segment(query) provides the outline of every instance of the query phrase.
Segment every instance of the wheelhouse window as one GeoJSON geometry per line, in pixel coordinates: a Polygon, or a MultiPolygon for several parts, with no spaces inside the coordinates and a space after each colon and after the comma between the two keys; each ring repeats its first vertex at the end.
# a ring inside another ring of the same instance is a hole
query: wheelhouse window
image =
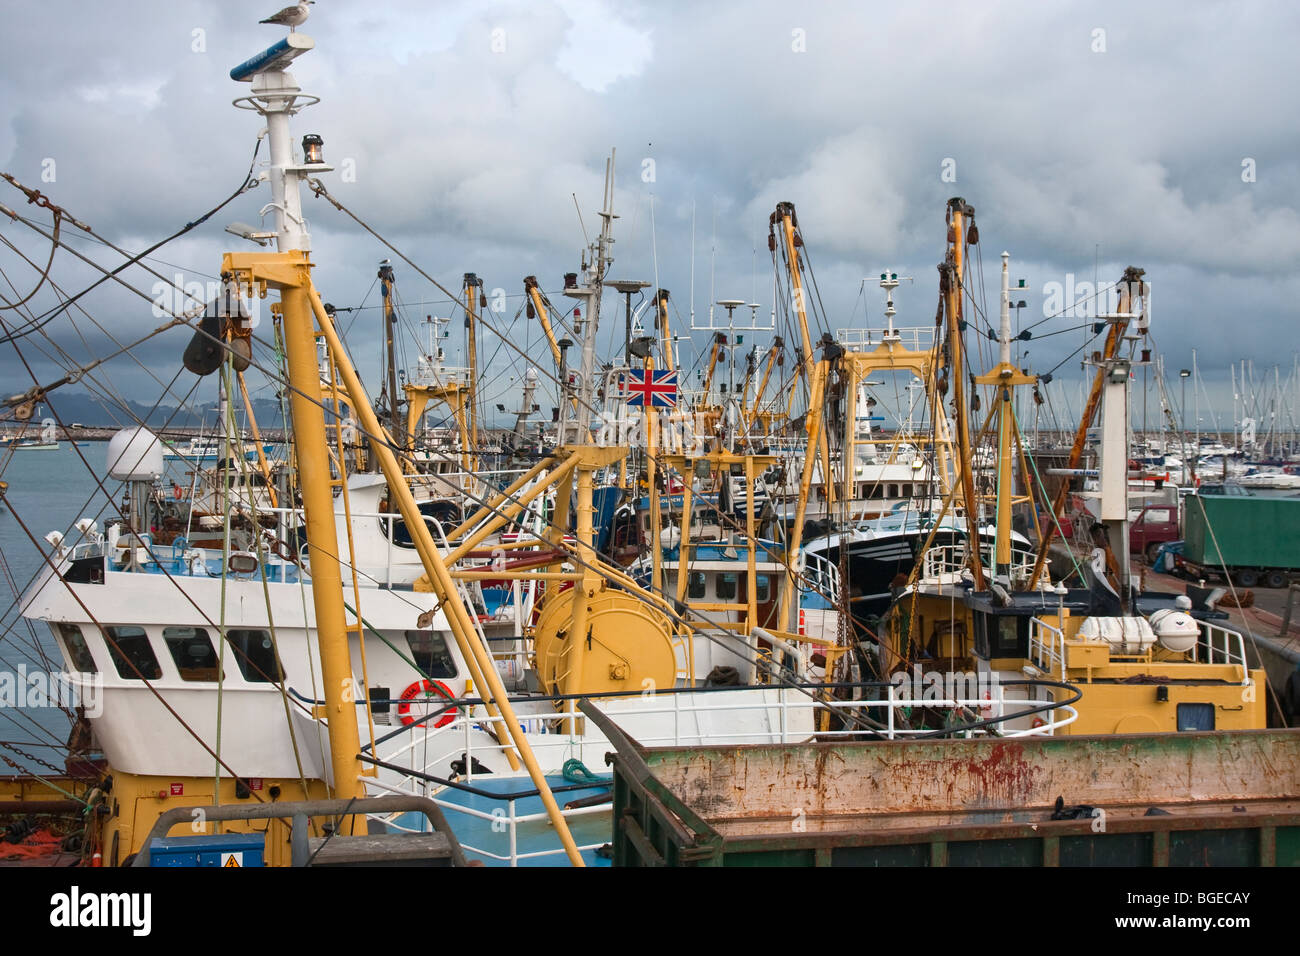
{"type": "Polygon", "coordinates": [[[57,623],[52,626],[56,637],[61,639],[66,651],[66,656],[75,671],[85,673],[97,673],[98,671],[88,645],[79,627],[68,623],[57,623]]]}
{"type": "Polygon", "coordinates": [[[766,604],[771,598],[771,579],[769,575],[765,574],[757,574],[755,577],[755,598],[756,604],[766,604]]]}
{"type": "Polygon", "coordinates": [[[155,680],[161,678],[161,668],[145,631],[139,627],[129,626],[113,626],[105,629],[108,638],[107,642],[110,656],[120,677],[127,680],[155,680]]]}
{"type": "Polygon", "coordinates": [[[977,612],[974,616],[975,636],[975,652],[984,659],[1028,656],[1028,618],[1024,616],[1005,614],[1001,615],[977,612]]]}
{"type": "Polygon", "coordinates": [[[991,632],[992,644],[992,657],[1007,657],[1022,656],[1027,649],[1021,647],[1020,635],[1022,618],[1014,615],[1000,615],[990,618],[991,622],[995,625],[991,632]]]}
{"type": "Polygon", "coordinates": [[[176,626],[163,628],[163,639],[183,681],[215,682],[221,679],[218,657],[207,631],[202,628],[176,626]]]}
{"type": "Polygon", "coordinates": [[[1211,731],[1215,729],[1215,712],[1214,705],[1210,703],[1178,703],[1176,715],[1178,731],[1211,731]]]}
{"type": "Polygon", "coordinates": [[[244,679],[252,683],[273,683],[283,679],[283,672],[276,655],[271,633],[264,629],[233,629],[226,630],[226,639],[234,653],[237,664],[244,679]]]}
{"type": "Polygon", "coordinates": [[[428,679],[453,679],[458,676],[455,662],[443,635],[429,630],[407,630],[405,636],[412,658],[417,666],[428,679]]]}
{"type": "Polygon", "coordinates": [[[695,600],[703,599],[706,594],[706,576],[704,572],[690,572],[688,580],[688,598],[695,600]]]}
{"type": "Polygon", "coordinates": [[[615,522],[611,546],[614,551],[638,548],[640,537],[635,515],[624,514],[617,517],[615,522]]]}
{"type": "Polygon", "coordinates": [[[718,574],[716,582],[716,596],[723,601],[730,601],[735,599],[737,592],[738,575],[735,573],[728,572],[718,574]]]}

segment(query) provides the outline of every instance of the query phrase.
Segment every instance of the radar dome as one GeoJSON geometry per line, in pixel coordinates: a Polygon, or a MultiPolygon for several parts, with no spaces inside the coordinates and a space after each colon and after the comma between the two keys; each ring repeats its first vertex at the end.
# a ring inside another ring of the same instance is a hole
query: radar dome
{"type": "Polygon", "coordinates": [[[120,430],[109,441],[107,457],[107,471],[113,479],[129,481],[153,481],[162,476],[164,468],[164,450],[161,442],[148,428],[139,427],[120,430]]]}

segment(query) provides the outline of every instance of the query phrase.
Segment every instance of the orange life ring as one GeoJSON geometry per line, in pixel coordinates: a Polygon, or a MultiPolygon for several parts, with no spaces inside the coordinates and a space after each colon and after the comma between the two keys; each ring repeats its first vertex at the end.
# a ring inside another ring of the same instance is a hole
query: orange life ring
{"type": "Polygon", "coordinates": [[[184,489],[179,484],[174,482],[173,485],[173,489],[174,499],[178,501],[182,500],[184,492],[184,489]]]}
{"type": "MultiPolygon", "coordinates": [[[[442,696],[454,702],[455,696],[443,682],[425,679],[409,685],[400,696],[402,703],[398,704],[397,712],[402,724],[408,726],[416,723],[416,718],[410,714],[412,702],[419,696],[432,697],[442,696]]],[[[435,730],[451,723],[457,716],[460,708],[450,708],[433,725],[435,730]]]]}

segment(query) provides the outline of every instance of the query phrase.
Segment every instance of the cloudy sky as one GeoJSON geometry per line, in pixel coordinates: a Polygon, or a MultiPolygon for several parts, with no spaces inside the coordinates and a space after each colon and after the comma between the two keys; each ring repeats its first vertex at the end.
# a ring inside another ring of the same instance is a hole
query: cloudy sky
{"type": "MultiPolygon", "coordinates": [[[[470,270],[507,297],[493,321],[529,354],[545,355],[537,325],[518,315],[524,275],[536,274],[549,291],[577,266],[585,228],[595,233],[605,159],[617,149],[615,277],[643,279],[671,290],[677,327],[705,318],[711,297],[772,303],[766,220],[778,200],[795,202],[831,329],[880,319],[883,297],[864,277],[890,267],[916,279],[897,293],[901,325],[931,323],[947,198],[960,194],[977,208],[988,307],[996,314],[999,252],[1012,252],[1012,277],[1026,279],[1024,326],[1054,312],[1051,293],[1142,266],[1153,289],[1153,335],[1178,399],[1177,369],[1196,359],[1221,420],[1231,407],[1228,364],[1248,360],[1258,381],[1291,377],[1298,349],[1300,150],[1293,65],[1300,11],[1293,3],[619,3],[585,0],[517,3],[318,0],[304,29],[318,45],[292,69],[303,88],[323,101],[295,121],[295,131],[324,137],[330,191],[449,288],[470,270]]],[[[282,28],[258,25],[279,0],[118,0],[106,3],[9,0],[0,81],[0,168],[42,191],[118,246],[137,252],[215,206],[243,180],[260,122],[229,104],[247,88],[228,79],[229,69],[281,36],[282,28]]],[[[369,382],[378,381],[376,262],[390,253],[322,200],[305,201],[323,298],[354,311],[349,340],[369,382]]],[[[270,190],[261,186],[149,260],[162,273],[207,282],[237,240],[222,230],[230,221],[256,222],[270,190]]],[[[187,334],[173,331],[112,364],[107,379],[121,395],[152,402],[175,375],[187,334]]],[[[1056,370],[1062,405],[1075,402],[1082,318],[1063,316],[1036,327],[1027,360],[1034,371],[1056,370]]],[[[147,301],[118,288],[87,295],[86,310],[121,342],[159,325],[147,301]]],[[[81,314],[57,319],[43,330],[77,360],[106,351],[106,335],[81,314]]],[[[400,262],[397,287],[408,320],[452,313],[443,295],[400,262]]],[[[489,333],[483,347],[502,400],[511,408],[522,363],[489,333]]],[[[0,293],[11,300],[31,290],[38,272],[0,246],[0,293]]],[[[0,234],[42,267],[50,245],[0,216],[0,234]]],[[[50,273],[66,293],[81,290],[94,273],[63,252],[50,273]]],[[[11,344],[0,346],[0,370],[6,394],[31,384],[11,344]]],[[[43,379],[54,371],[52,342],[29,335],[21,351],[43,379]]],[[[16,190],[0,182],[0,203],[49,224],[16,190]]],[[[606,300],[601,342],[621,328],[621,301],[606,300]]],[[[72,245],[103,264],[121,259],[79,237],[72,245]]],[[[148,294],[157,278],[135,268],[124,276],[148,294]]],[[[38,315],[57,302],[48,286],[30,303],[38,315]]],[[[183,374],[173,393],[186,394],[194,379],[183,374]]]]}

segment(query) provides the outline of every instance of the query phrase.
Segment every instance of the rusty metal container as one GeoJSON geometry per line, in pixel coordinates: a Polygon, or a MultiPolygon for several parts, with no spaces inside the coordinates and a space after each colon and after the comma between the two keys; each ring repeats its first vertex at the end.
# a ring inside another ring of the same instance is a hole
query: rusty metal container
{"type": "Polygon", "coordinates": [[[1000,739],[896,741],[646,749],[628,738],[610,721],[587,704],[585,708],[614,744],[614,865],[779,866],[1084,866],[1300,866],[1300,730],[1284,730],[1000,739]]]}

